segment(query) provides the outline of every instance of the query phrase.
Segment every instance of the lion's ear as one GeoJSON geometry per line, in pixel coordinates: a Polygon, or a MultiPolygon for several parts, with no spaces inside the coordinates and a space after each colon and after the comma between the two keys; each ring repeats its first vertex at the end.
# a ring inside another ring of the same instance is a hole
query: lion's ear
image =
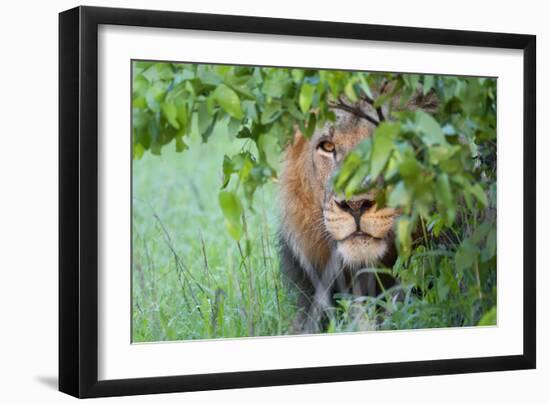
{"type": "Polygon", "coordinates": [[[393,95],[391,99],[389,109],[396,111],[415,111],[419,109],[431,114],[435,113],[439,107],[440,101],[436,93],[432,90],[425,94],[424,95],[423,86],[419,84],[417,88],[404,104],[402,98],[403,93],[403,89],[395,91],[394,90],[396,82],[391,82],[384,85],[378,94],[382,95],[392,93],[393,95]]]}
{"type": "Polygon", "coordinates": [[[291,154],[289,155],[295,154],[294,158],[298,158],[299,154],[300,154],[302,149],[305,145],[307,140],[300,131],[301,130],[296,130],[292,138],[288,139],[288,142],[286,146],[287,152],[291,154]]]}
{"type": "Polygon", "coordinates": [[[417,89],[408,102],[407,101],[406,109],[413,111],[420,109],[428,113],[432,114],[436,112],[440,104],[440,101],[437,95],[434,91],[431,91],[426,94],[421,89],[417,89]]]}
{"type": "Polygon", "coordinates": [[[292,144],[295,144],[303,139],[304,137],[300,130],[298,129],[296,129],[292,138],[291,141],[292,144]]]}

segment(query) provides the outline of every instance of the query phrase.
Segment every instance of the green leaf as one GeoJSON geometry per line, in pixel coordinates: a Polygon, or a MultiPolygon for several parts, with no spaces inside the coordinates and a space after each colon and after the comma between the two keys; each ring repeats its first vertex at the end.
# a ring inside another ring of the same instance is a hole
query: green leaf
{"type": "Polygon", "coordinates": [[[390,194],[388,198],[388,206],[396,208],[401,207],[408,208],[411,202],[412,196],[406,187],[403,181],[399,181],[390,194]]]}
{"type": "Polygon", "coordinates": [[[147,102],[145,97],[135,97],[133,98],[132,107],[141,109],[145,109],[147,106],[147,102]]]}
{"type": "Polygon", "coordinates": [[[350,182],[354,181],[358,187],[362,181],[368,170],[368,166],[364,162],[369,160],[372,149],[372,138],[368,137],[359,144],[354,151],[347,155],[343,162],[342,167],[338,170],[337,174],[333,180],[336,192],[342,192],[344,191],[349,194],[356,190],[352,184],[350,187],[350,182]],[[356,181],[359,176],[362,176],[360,181],[356,181]],[[362,170],[361,174],[358,170],[362,170]]]}
{"type": "Polygon", "coordinates": [[[347,184],[344,191],[346,198],[349,198],[359,191],[363,191],[362,185],[368,173],[368,166],[364,164],[361,164],[358,169],[354,171],[353,175],[347,184]]]}
{"type": "Polygon", "coordinates": [[[242,181],[247,181],[250,174],[254,166],[249,153],[244,152],[234,157],[235,164],[235,168],[239,170],[239,179],[242,181]]]}
{"type": "Polygon", "coordinates": [[[198,126],[200,134],[204,143],[207,141],[214,129],[217,119],[217,114],[211,115],[208,111],[208,107],[206,102],[204,102],[199,105],[198,112],[198,126]]]}
{"type": "Polygon", "coordinates": [[[293,79],[296,83],[298,83],[302,81],[304,76],[304,69],[292,69],[291,71],[291,75],[293,79]]]}
{"type": "Polygon", "coordinates": [[[429,148],[428,150],[429,160],[430,164],[434,165],[438,165],[442,163],[448,162],[449,159],[453,157],[460,148],[459,146],[441,146],[437,145],[429,148]]]}
{"type": "Polygon", "coordinates": [[[311,113],[306,127],[304,133],[303,133],[306,138],[310,138],[313,134],[315,130],[317,121],[315,113],[311,113]]]}
{"type": "Polygon", "coordinates": [[[162,63],[157,63],[153,66],[157,69],[158,79],[163,80],[170,80],[174,77],[174,73],[170,63],[164,63],[160,62],[162,63]]]}
{"type": "Polygon", "coordinates": [[[479,321],[477,325],[480,326],[492,326],[496,325],[497,321],[497,310],[496,306],[495,306],[491,308],[491,309],[484,313],[484,314],[479,321]]]}
{"type": "Polygon", "coordinates": [[[132,90],[133,94],[143,94],[146,90],[149,84],[149,82],[143,75],[139,74],[134,77],[133,82],[132,90]]]}
{"type": "Polygon", "coordinates": [[[489,223],[491,222],[486,221],[477,226],[474,231],[471,237],[472,241],[477,244],[485,240],[492,227],[493,224],[489,223]]]}
{"type": "Polygon", "coordinates": [[[397,221],[396,227],[397,231],[397,242],[399,253],[405,258],[409,256],[411,252],[412,241],[411,234],[411,222],[410,218],[405,216],[401,216],[397,221]]]}
{"type": "Polygon", "coordinates": [[[338,172],[334,179],[335,187],[336,191],[340,192],[344,190],[349,181],[357,170],[361,165],[362,161],[360,157],[357,153],[353,152],[346,157],[342,166],[338,172]]]}
{"type": "Polygon", "coordinates": [[[138,143],[136,144],[135,144],[133,149],[134,153],[134,158],[139,159],[143,156],[144,152],[144,150],[143,146],[139,143],[138,143]]]}
{"type": "Polygon", "coordinates": [[[363,91],[368,97],[372,99],[374,98],[369,85],[366,79],[367,76],[368,78],[368,73],[359,73],[360,86],[363,91]]]}
{"type": "Polygon", "coordinates": [[[454,222],[456,215],[456,209],[452,192],[448,176],[446,173],[442,173],[437,176],[436,185],[436,196],[438,203],[438,208],[441,214],[445,219],[446,224],[450,226],[454,222]]]}
{"type": "Polygon", "coordinates": [[[285,99],[282,101],[283,105],[288,111],[292,116],[294,118],[298,120],[304,120],[306,115],[301,112],[296,103],[294,99],[285,99]]]}
{"type": "Polygon", "coordinates": [[[307,113],[312,103],[315,87],[312,85],[308,83],[304,83],[302,86],[299,97],[299,104],[300,108],[303,113],[307,113]]]}
{"type": "Polygon", "coordinates": [[[344,93],[349,100],[354,103],[358,100],[358,98],[354,88],[355,80],[349,80],[344,88],[344,93]]]}
{"type": "Polygon", "coordinates": [[[486,207],[488,204],[487,196],[485,192],[479,183],[477,183],[472,186],[471,186],[469,190],[471,194],[473,194],[483,207],[486,207]]]}
{"type": "Polygon", "coordinates": [[[273,122],[281,115],[282,111],[281,104],[278,102],[274,101],[274,102],[269,103],[262,112],[261,116],[260,121],[262,125],[266,125],[273,122]]]}
{"type": "Polygon", "coordinates": [[[161,108],[164,116],[170,125],[176,129],[180,129],[180,126],[177,119],[177,110],[175,104],[171,102],[166,101],[161,104],[161,108]]]}
{"type": "Polygon", "coordinates": [[[409,182],[417,182],[421,173],[422,167],[418,161],[412,155],[403,160],[399,165],[398,170],[402,177],[409,182]]]}
{"type": "Polygon", "coordinates": [[[413,90],[416,90],[417,87],[420,79],[420,76],[417,74],[405,74],[404,73],[403,78],[408,87],[413,90]]]}
{"type": "Polygon", "coordinates": [[[165,96],[166,90],[164,84],[161,82],[156,82],[147,89],[145,96],[147,107],[152,111],[156,112],[160,112],[160,102],[165,96]]]}
{"type": "Polygon", "coordinates": [[[176,152],[181,152],[187,149],[188,149],[188,147],[186,143],[183,140],[182,136],[181,135],[175,137],[175,142],[176,152]]]}
{"type": "Polygon", "coordinates": [[[438,144],[441,145],[446,145],[447,143],[445,136],[438,122],[430,115],[420,109],[416,111],[416,125],[422,136],[422,140],[426,145],[431,146],[438,144]]]}
{"type": "Polygon", "coordinates": [[[241,129],[242,124],[239,120],[232,118],[230,118],[228,123],[227,124],[227,131],[228,135],[232,138],[237,136],[241,129]]]}
{"type": "Polygon", "coordinates": [[[428,94],[428,92],[432,89],[434,82],[434,76],[432,75],[424,75],[423,92],[424,95],[428,94]]]}
{"type": "Polygon", "coordinates": [[[235,171],[234,165],[232,160],[229,156],[225,155],[224,154],[224,158],[222,166],[223,176],[223,183],[221,188],[224,189],[229,183],[231,176],[235,171]]]}
{"type": "Polygon", "coordinates": [[[132,113],[132,119],[133,127],[134,129],[139,128],[144,128],[149,124],[150,116],[145,110],[138,108],[133,108],[132,113]]]}
{"type": "Polygon", "coordinates": [[[157,82],[160,80],[169,80],[173,77],[174,73],[169,63],[156,63],[151,65],[148,69],[144,70],[142,74],[151,83],[157,82]]]}
{"type": "Polygon", "coordinates": [[[213,66],[199,64],[197,70],[197,74],[202,83],[207,84],[205,85],[215,86],[219,85],[222,81],[218,74],[217,74],[210,68],[213,66]]]}
{"type": "Polygon", "coordinates": [[[226,112],[231,116],[237,119],[242,119],[244,116],[243,110],[242,110],[239,97],[236,92],[224,84],[220,84],[214,92],[214,97],[221,107],[226,112]]]}
{"type": "Polygon", "coordinates": [[[151,143],[150,148],[152,153],[156,155],[161,155],[160,132],[159,128],[154,121],[155,120],[151,120],[148,125],[149,137],[151,139],[151,143]]]}
{"type": "Polygon", "coordinates": [[[376,129],[373,136],[374,136],[371,160],[371,164],[370,175],[373,180],[375,180],[384,168],[393,148],[393,141],[397,134],[399,129],[398,125],[382,122],[376,129]]]}
{"type": "Polygon", "coordinates": [[[445,301],[449,293],[450,289],[450,287],[448,283],[446,278],[445,278],[442,273],[441,275],[437,280],[437,288],[438,296],[440,301],[445,301]]]}
{"type": "Polygon", "coordinates": [[[471,268],[476,260],[479,250],[475,244],[469,239],[465,239],[461,244],[458,249],[455,255],[455,263],[458,271],[463,271],[471,268]]]}
{"type": "Polygon", "coordinates": [[[442,219],[441,215],[438,214],[434,215],[430,222],[428,224],[428,230],[433,233],[438,238],[440,233],[443,228],[444,222],[442,219]]]}
{"type": "Polygon", "coordinates": [[[178,101],[180,102],[176,102],[177,114],[177,121],[179,122],[180,128],[185,129],[189,121],[189,118],[186,104],[182,101],[178,101]]]}
{"type": "Polygon", "coordinates": [[[242,106],[244,110],[247,117],[248,118],[254,121],[257,120],[256,102],[248,100],[244,100],[246,101],[243,101],[242,106]]]}
{"type": "Polygon", "coordinates": [[[230,191],[221,191],[219,194],[219,203],[223,213],[226,227],[230,235],[234,240],[239,241],[243,234],[243,228],[241,219],[243,211],[243,209],[239,199],[235,193],[230,191]]]}
{"type": "Polygon", "coordinates": [[[277,138],[273,136],[269,135],[261,135],[258,140],[258,145],[261,152],[265,158],[267,162],[273,169],[278,170],[280,166],[280,159],[281,155],[279,146],[277,138]]]}
{"type": "Polygon", "coordinates": [[[262,88],[262,92],[267,95],[276,98],[281,98],[285,94],[288,89],[290,83],[290,79],[286,72],[280,70],[276,70],[270,74],[264,82],[262,88]]]}
{"type": "Polygon", "coordinates": [[[495,256],[496,252],[497,235],[496,234],[496,227],[492,227],[487,236],[486,241],[485,247],[482,251],[481,258],[483,262],[490,260],[491,258],[495,256]]]}

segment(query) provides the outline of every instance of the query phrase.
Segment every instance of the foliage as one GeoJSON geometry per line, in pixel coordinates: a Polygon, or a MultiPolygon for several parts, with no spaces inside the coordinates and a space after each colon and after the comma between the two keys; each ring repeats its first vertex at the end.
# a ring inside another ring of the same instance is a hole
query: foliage
{"type": "MultiPolygon", "coordinates": [[[[133,68],[133,156],[138,161],[147,151],[160,156],[164,146],[174,143],[177,153],[189,148],[190,133],[197,133],[206,144],[218,127],[225,127],[230,138],[244,141],[247,146],[224,156],[218,164],[223,174],[218,199],[228,233],[238,243],[246,234],[246,212],[250,211],[255,192],[277,178],[281,152],[297,128],[307,137],[317,128],[334,119],[333,104],[343,97],[351,104],[361,99],[369,99],[373,108],[387,111],[384,117],[377,117],[375,133],[347,157],[334,181],[335,189],[349,196],[364,191],[366,175],[370,179],[366,186],[379,189],[377,202],[401,209],[403,213],[396,224],[396,236],[399,258],[391,271],[399,279],[404,299],[395,302],[389,292],[375,298],[355,299],[343,296],[328,330],[342,330],[336,325],[351,308],[363,307],[372,316],[371,306],[383,307],[387,314],[381,323],[380,328],[398,328],[490,324],[496,320],[496,80],[485,78],[259,67],[135,62],[133,68]],[[435,94],[439,100],[437,111],[432,116],[420,109],[411,110],[404,107],[418,93],[425,95],[435,94]],[[378,90],[389,83],[390,90],[384,93],[378,90]],[[402,108],[394,108],[395,97],[402,108]]],[[[250,253],[250,241],[246,240],[246,252],[250,253]]]]}
{"type": "MultiPolygon", "coordinates": [[[[336,188],[348,195],[364,190],[363,176],[370,175],[370,181],[367,187],[380,189],[377,198],[380,203],[401,209],[402,213],[396,225],[397,245],[400,255],[393,271],[408,292],[414,290],[422,295],[422,302],[430,302],[440,309],[440,316],[451,313],[461,313],[456,318],[448,320],[455,325],[476,325],[483,313],[493,311],[496,304],[496,80],[479,78],[421,76],[414,80],[402,76],[405,88],[413,81],[418,81],[424,92],[435,91],[441,104],[434,117],[421,110],[394,112],[395,121],[384,122],[376,128],[373,137],[364,141],[357,150],[348,156],[335,180],[336,188]]],[[[410,90],[418,88],[416,84],[410,90]]]]}
{"type": "Polygon", "coordinates": [[[385,77],[359,72],[214,65],[135,62],[133,68],[133,156],[139,159],[148,149],[152,154],[161,155],[162,147],[173,141],[178,152],[187,149],[186,138],[195,124],[204,142],[208,141],[216,124],[227,127],[231,137],[250,140],[256,145],[257,154],[241,152],[224,158],[223,170],[225,176],[224,189],[234,173],[249,200],[257,187],[276,177],[281,151],[297,128],[309,138],[315,128],[334,119],[334,113],[330,108],[330,102],[344,93],[350,100],[357,100],[360,92],[371,94],[370,86],[378,86],[385,77]]]}

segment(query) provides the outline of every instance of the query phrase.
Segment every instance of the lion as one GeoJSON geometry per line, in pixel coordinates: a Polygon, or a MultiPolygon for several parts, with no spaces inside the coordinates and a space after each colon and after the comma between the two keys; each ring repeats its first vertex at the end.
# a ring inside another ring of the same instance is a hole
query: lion
{"type": "MultiPolygon", "coordinates": [[[[322,308],[331,304],[334,293],[350,293],[354,295],[375,295],[395,282],[389,275],[378,276],[382,284],[370,273],[361,269],[379,265],[392,266],[397,256],[394,239],[394,225],[400,212],[394,208],[376,205],[376,189],[347,199],[333,190],[332,178],[348,154],[363,140],[371,136],[376,126],[370,121],[360,117],[350,108],[346,110],[335,109],[336,120],[316,130],[309,139],[297,131],[292,141],[285,150],[280,178],[279,195],[281,222],[279,235],[281,264],[283,272],[298,291],[298,312],[291,331],[297,333],[319,331],[322,308]]],[[[406,108],[415,109],[418,105],[409,104],[406,108]]],[[[367,104],[358,108],[368,108],[367,104]]],[[[433,98],[428,101],[433,104],[433,98]]]]}

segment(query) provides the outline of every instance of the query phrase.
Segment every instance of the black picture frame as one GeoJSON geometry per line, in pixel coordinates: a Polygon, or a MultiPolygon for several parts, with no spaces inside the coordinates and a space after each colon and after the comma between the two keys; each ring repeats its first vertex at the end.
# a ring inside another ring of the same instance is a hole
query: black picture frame
{"type": "Polygon", "coordinates": [[[283,385],[494,371],[535,368],[536,364],[536,162],[536,36],[527,35],[313,21],[176,12],[88,7],[78,7],[59,14],[59,273],[59,390],[80,398],[283,385]],[[398,42],[517,49],[522,50],[524,63],[523,124],[524,155],[523,160],[523,221],[523,351],[521,355],[340,366],[189,375],[98,381],[98,78],[98,28],[100,24],[201,30],[398,42]]]}

